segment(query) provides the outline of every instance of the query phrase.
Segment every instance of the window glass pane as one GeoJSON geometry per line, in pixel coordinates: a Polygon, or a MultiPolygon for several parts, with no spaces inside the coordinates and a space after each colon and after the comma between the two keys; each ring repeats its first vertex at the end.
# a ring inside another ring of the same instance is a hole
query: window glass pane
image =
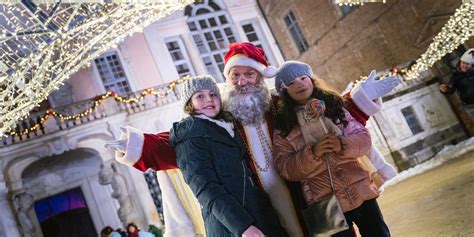
{"type": "Polygon", "coordinates": [[[221,55],[217,54],[213,56],[215,57],[214,58],[217,63],[218,61],[218,63],[223,61],[221,55]]]}
{"type": "Polygon", "coordinates": [[[210,51],[214,51],[218,48],[217,47],[216,43],[212,42],[209,42],[208,44],[210,49],[212,50],[210,51]]]}
{"type": "Polygon", "coordinates": [[[193,38],[195,42],[196,46],[197,46],[200,53],[207,53],[208,51],[204,44],[202,39],[200,35],[193,35],[193,38]]]}
{"type": "Polygon", "coordinates": [[[291,26],[291,21],[289,17],[290,16],[286,16],[284,19],[286,24],[288,27],[291,26]]]}
{"type": "Polygon", "coordinates": [[[225,34],[228,36],[232,36],[233,34],[232,30],[230,30],[232,29],[228,27],[224,29],[225,34]]]}
{"type": "Polygon", "coordinates": [[[190,31],[196,31],[197,29],[197,28],[194,22],[189,22],[187,23],[188,25],[188,29],[189,27],[190,31]]]}
{"type": "Polygon", "coordinates": [[[201,20],[200,19],[199,24],[201,28],[201,29],[205,29],[208,28],[207,24],[205,20],[201,20]]]}
{"type": "Polygon", "coordinates": [[[213,38],[211,34],[211,33],[208,32],[204,34],[207,41],[208,40],[209,42],[209,40],[213,40],[213,38]]]}
{"type": "Polygon", "coordinates": [[[249,32],[253,32],[254,30],[252,25],[251,24],[247,24],[242,26],[244,31],[244,32],[248,33],[249,32]]]}
{"type": "Polygon", "coordinates": [[[169,42],[168,41],[167,46],[169,50],[179,49],[179,45],[178,45],[177,41],[172,41],[174,42],[169,42]]]}
{"type": "Polygon", "coordinates": [[[228,23],[226,18],[225,15],[221,15],[220,17],[219,15],[219,19],[221,23],[222,24],[227,24],[228,23]]]}
{"type": "Polygon", "coordinates": [[[209,13],[209,10],[204,8],[200,8],[202,9],[198,9],[196,12],[196,15],[200,15],[204,14],[209,13]]]}
{"type": "Polygon", "coordinates": [[[247,36],[249,41],[252,42],[253,41],[257,41],[258,39],[258,35],[257,37],[256,33],[251,33],[253,34],[248,34],[247,36]]]}
{"type": "Polygon", "coordinates": [[[208,19],[209,23],[210,26],[213,27],[217,26],[217,22],[216,22],[215,18],[212,17],[208,19]]]}
{"type": "Polygon", "coordinates": [[[220,31],[218,30],[217,30],[213,32],[216,39],[218,39],[222,38],[222,35],[220,31]]]}
{"type": "Polygon", "coordinates": [[[415,134],[419,133],[423,131],[423,129],[420,124],[411,106],[410,106],[401,110],[402,113],[409,127],[413,134],[415,134]]]}

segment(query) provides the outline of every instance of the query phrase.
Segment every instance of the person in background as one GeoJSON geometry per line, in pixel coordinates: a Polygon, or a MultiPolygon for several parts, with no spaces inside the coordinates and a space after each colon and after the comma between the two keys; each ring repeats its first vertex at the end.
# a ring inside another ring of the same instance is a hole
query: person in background
{"type": "Polygon", "coordinates": [[[155,237],[163,237],[163,231],[161,229],[154,225],[149,225],[149,227],[148,232],[149,232],[155,235],[155,237]]]}
{"type": "Polygon", "coordinates": [[[122,237],[119,233],[114,230],[109,226],[104,227],[101,231],[100,236],[101,237],[122,237]]]}
{"type": "Polygon", "coordinates": [[[129,223],[126,228],[127,232],[127,236],[130,237],[155,237],[152,233],[144,231],[141,231],[135,223],[129,223]]]}
{"type": "Polygon", "coordinates": [[[460,99],[463,104],[466,111],[472,119],[474,116],[474,67],[473,69],[474,61],[474,47],[466,51],[461,57],[459,62],[456,67],[456,69],[450,79],[448,83],[440,83],[439,90],[444,94],[451,94],[457,91],[460,99]]]}

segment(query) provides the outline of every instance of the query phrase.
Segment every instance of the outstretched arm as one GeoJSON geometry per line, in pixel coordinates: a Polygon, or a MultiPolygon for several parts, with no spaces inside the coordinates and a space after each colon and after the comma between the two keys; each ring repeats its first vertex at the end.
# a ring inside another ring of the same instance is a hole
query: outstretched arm
{"type": "Polygon", "coordinates": [[[165,170],[177,168],[175,151],[168,141],[169,136],[169,132],[164,132],[156,134],[144,134],[139,130],[129,126],[121,128],[122,134],[121,139],[106,142],[105,147],[110,150],[115,151],[116,160],[121,163],[131,166],[141,171],[145,171],[151,169],[156,171],[161,170],[165,170]]]}
{"type": "Polygon", "coordinates": [[[381,97],[385,95],[395,88],[401,81],[396,76],[392,76],[385,78],[381,80],[375,80],[376,76],[376,72],[374,69],[369,75],[367,79],[355,85],[350,92],[342,96],[345,102],[345,107],[354,118],[359,122],[365,126],[366,122],[369,118],[371,116],[381,110],[382,106],[382,102],[381,97]]]}

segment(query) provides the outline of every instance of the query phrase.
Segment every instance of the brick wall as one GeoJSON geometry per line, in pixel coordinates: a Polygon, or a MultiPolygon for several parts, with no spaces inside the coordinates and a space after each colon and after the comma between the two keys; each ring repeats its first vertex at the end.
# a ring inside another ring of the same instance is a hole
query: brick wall
{"type": "MultiPolygon", "coordinates": [[[[432,39],[440,30],[461,3],[461,0],[416,0],[387,0],[387,3],[370,3],[356,7],[344,17],[336,4],[331,0],[258,0],[261,8],[266,17],[286,60],[292,59],[299,60],[309,63],[317,75],[326,81],[337,90],[342,90],[348,82],[368,73],[373,69],[382,70],[416,59],[425,51],[432,39]],[[291,8],[298,22],[309,45],[309,49],[303,53],[299,53],[287,29],[283,18],[291,8]]],[[[472,40],[466,44],[472,45],[472,40]]]]}

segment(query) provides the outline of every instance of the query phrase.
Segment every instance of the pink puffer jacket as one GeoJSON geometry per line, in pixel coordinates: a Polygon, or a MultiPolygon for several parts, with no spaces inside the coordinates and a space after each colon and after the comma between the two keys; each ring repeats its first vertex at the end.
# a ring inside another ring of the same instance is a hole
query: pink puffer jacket
{"type": "MultiPolygon", "coordinates": [[[[371,141],[369,133],[367,129],[354,119],[346,111],[346,119],[348,123],[347,127],[339,126],[343,134],[340,138],[342,145],[342,150],[341,154],[330,154],[328,159],[331,169],[336,196],[344,213],[358,207],[365,201],[378,197],[379,194],[367,171],[362,168],[357,160],[358,157],[366,154],[371,145],[371,141]]],[[[274,162],[282,177],[291,181],[299,181],[302,183],[305,200],[309,204],[319,201],[332,193],[327,166],[324,159],[315,159],[310,146],[306,144],[300,126],[296,125],[290,132],[287,137],[282,137],[280,131],[275,130],[274,137],[274,162]]]]}

